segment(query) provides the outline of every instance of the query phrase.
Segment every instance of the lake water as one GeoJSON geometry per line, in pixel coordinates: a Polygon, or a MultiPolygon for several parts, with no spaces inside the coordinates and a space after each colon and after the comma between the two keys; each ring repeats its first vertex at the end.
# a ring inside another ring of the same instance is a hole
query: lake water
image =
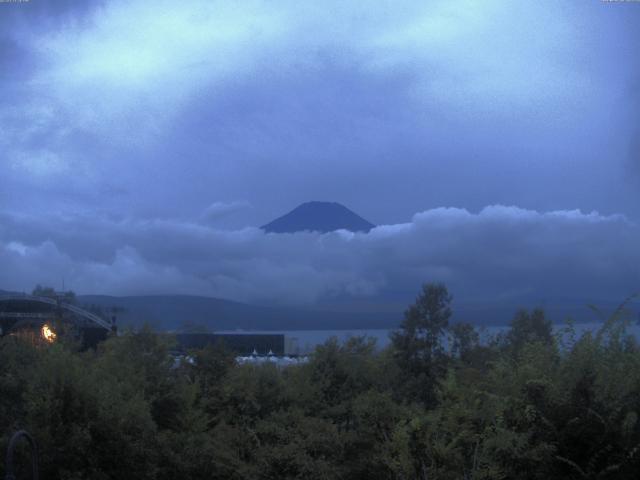
{"type": "MultiPolygon", "coordinates": [[[[342,343],[352,337],[362,336],[374,338],[378,348],[384,348],[389,345],[390,341],[389,335],[394,329],[356,329],[354,330],[296,330],[274,331],[221,331],[215,333],[224,333],[269,334],[280,333],[284,334],[289,346],[285,349],[287,353],[304,355],[312,352],[316,346],[322,344],[332,337],[336,337],[342,343]]],[[[485,342],[492,337],[507,330],[507,326],[476,327],[482,342],[485,342]]],[[[588,323],[573,324],[577,339],[586,332],[596,332],[604,324],[596,322],[588,323]]],[[[640,341],[640,325],[634,324],[628,327],[627,332],[640,341]]],[[[563,333],[568,326],[565,324],[555,324],[554,333],[563,333]]],[[[568,341],[566,333],[563,338],[568,341]]]]}

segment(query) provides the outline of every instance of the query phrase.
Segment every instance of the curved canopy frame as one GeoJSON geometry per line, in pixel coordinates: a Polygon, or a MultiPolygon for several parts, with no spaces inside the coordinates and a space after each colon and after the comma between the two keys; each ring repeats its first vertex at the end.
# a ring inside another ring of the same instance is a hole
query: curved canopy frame
{"type": "Polygon", "coordinates": [[[65,302],[60,302],[52,298],[28,295],[8,295],[0,296],[0,302],[5,301],[28,301],[51,305],[58,307],[73,313],[105,329],[110,330],[111,326],[110,324],[100,317],[83,309],[65,302]]]}

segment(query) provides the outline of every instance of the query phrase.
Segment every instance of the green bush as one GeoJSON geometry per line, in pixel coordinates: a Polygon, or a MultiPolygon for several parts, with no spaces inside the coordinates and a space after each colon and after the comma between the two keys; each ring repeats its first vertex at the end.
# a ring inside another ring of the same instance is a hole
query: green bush
{"type": "Polygon", "coordinates": [[[542,311],[518,312],[508,333],[483,346],[470,325],[448,325],[451,298],[443,285],[425,287],[386,350],[378,351],[371,340],[357,337],[341,345],[335,338],[318,347],[307,364],[279,369],[272,365],[238,365],[222,344],[192,353],[193,362],[179,362],[170,355],[172,340],[147,328],[108,339],[96,351],[80,352],[64,342],[37,348],[10,336],[0,339],[0,422],[5,446],[10,432],[24,427],[34,435],[41,449],[41,478],[54,479],[206,479],[555,479],[636,478],[640,468],[640,347],[625,332],[625,321],[618,312],[598,331],[578,337],[569,324],[563,338],[555,337],[542,311]],[[448,334],[450,349],[442,341],[448,334]]]}

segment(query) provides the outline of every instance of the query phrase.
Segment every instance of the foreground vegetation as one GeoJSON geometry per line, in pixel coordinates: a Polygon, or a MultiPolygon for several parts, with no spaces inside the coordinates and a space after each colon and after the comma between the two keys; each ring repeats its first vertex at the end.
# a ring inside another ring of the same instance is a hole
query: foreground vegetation
{"type": "Polygon", "coordinates": [[[342,345],[333,339],[318,348],[308,364],[278,370],[274,365],[236,365],[233,356],[220,345],[193,353],[194,362],[177,362],[169,354],[171,339],[147,329],[107,340],[97,351],[79,352],[74,345],[63,341],[45,348],[33,348],[10,336],[0,340],[0,429],[4,446],[9,433],[24,427],[36,437],[41,450],[41,477],[48,479],[170,479],[555,479],[636,478],[640,469],[640,347],[626,333],[622,309],[603,324],[602,330],[576,338],[569,324],[563,338],[555,337],[542,311],[517,313],[508,332],[484,345],[469,324],[449,325],[451,299],[443,285],[425,285],[415,304],[410,307],[389,348],[378,352],[370,340],[359,338],[342,345]]]}

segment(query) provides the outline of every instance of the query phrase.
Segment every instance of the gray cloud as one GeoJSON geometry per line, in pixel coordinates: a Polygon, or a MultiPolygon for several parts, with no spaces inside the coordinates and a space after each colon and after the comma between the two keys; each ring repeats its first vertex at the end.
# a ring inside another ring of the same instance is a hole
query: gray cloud
{"type": "Polygon", "coordinates": [[[0,213],[3,270],[0,287],[25,288],[66,275],[81,290],[110,293],[175,292],[209,294],[256,301],[313,302],[331,297],[413,292],[424,279],[441,278],[468,296],[550,295],[615,296],[637,283],[637,255],[630,245],[637,240],[637,227],[611,214],[618,211],[634,222],[640,221],[637,154],[638,80],[640,61],[632,48],[640,42],[640,10],[599,2],[401,1],[369,5],[331,1],[327,3],[110,0],[84,2],[44,1],[0,5],[0,213]],[[339,201],[381,227],[367,236],[342,234],[271,237],[254,228],[311,199],[339,201]],[[566,213],[575,209],[603,211],[603,217],[566,213]],[[471,214],[493,204],[518,205],[521,209],[490,209],[471,214]],[[440,204],[459,209],[428,210],[440,204]]]}
{"type": "Polygon", "coordinates": [[[236,201],[226,202],[216,201],[207,207],[200,216],[200,221],[204,223],[216,223],[224,217],[237,212],[251,207],[250,203],[246,201],[236,201]]]}
{"type": "Polygon", "coordinates": [[[631,108],[620,96],[638,72],[638,62],[627,48],[639,38],[632,22],[640,13],[601,5],[562,6],[554,2],[519,4],[503,2],[397,2],[370,7],[336,2],[321,7],[293,2],[158,2],[112,0],[103,2],[36,2],[10,10],[14,22],[5,21],[5,34],[11,41],[0,56],[15,74],[2,80],[0,97],[2,201],[14,209],[49,212],[91,210],[147,217],[184,217],[209,205],[212,190],[217,198],[244,198],[257,207],[236,217],[237,225],[260,224],[312,197],[340,201],[378,222],[402,222],[410,212],[442,204],[477,209],[492,203],[516,204],[539,210],[578,208],[637,215],[637,190],[629,185],[614,189],[602,186],[620,183],[628,171],[624,165],[631,131],[621,127],[631,108]],[[103,195],[103,191],[127,191],[127,197],[103,195]],[[18,191],[38,191],[25,201],[18,191]]]}
{"type": "Polygon", "coordinates": [[[606,216],[570,211],[541,213],[514,207],[490,206],[475,214],[457,208],[439,208],[416,214],[410,223],[381,226],[364,235],[341,231],[332,233],[266,234],[257,228],[223,231],[191,222],[122,220],[90,217],[71,217],[46,220],[3,214],[0,223],[2,269],[0,284],[17,289],[28,289],[36,282],[58,284],[62,275],[69,286],[83,293],[130,294],[155,293],[194,293],[254,302],[313,304],[337,298],[389,298],[394,294],[409,298],[423,281],[445,281],[460,298],[468,301],[576,298],[619,299],[640,288],[639,227],[622,216],[606,216]]]}

